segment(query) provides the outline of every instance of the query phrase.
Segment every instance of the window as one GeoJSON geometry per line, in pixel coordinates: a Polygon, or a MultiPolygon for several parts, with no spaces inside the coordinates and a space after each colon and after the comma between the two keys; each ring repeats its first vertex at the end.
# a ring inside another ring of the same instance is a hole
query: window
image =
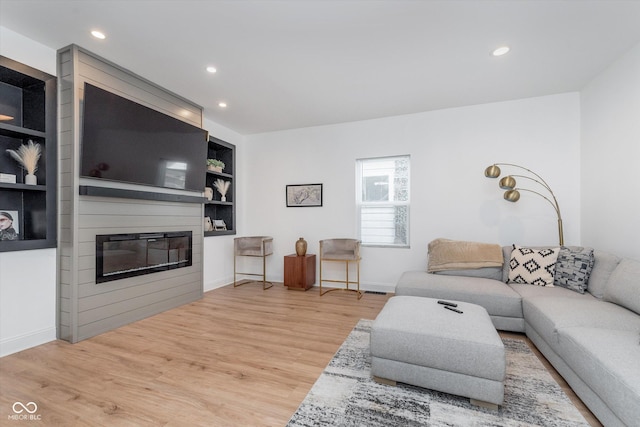
{"type": "Polygon", "coordinates": [[[362,159],[356,160],[357,219],[358,223],[359,237],[363,245],[393,247],[409,247],[409,217],[410,197],[409,186],[410,156],[402,156],[362,159]]]}

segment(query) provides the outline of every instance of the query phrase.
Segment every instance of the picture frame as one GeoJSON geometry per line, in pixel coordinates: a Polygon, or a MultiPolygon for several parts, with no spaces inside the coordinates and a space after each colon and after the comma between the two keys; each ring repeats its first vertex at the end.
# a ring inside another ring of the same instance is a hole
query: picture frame
{"type": "MultiPolygon", "coordinates": [[[[19,213],[17,210],[12,210],[4,209],[0,208],[0,211],[5,219],[10,218],[11,224],[10,228],[15,231],[15,233],[7,231],[4,229],[0,230],[0,240],[20,240],[21,238],[20,230],[19,213]]],[[[9,226],[5,229],[8,230],[9,226]]],[[[0,226],[4,226],[4,224],[0,225],[0,226]]]]}
{"type": "Polygon", "coordinates": [[[294,185],[286,185],[286,207],[321,207],[323,204],[323,184],[296,184],[294,185]]]}

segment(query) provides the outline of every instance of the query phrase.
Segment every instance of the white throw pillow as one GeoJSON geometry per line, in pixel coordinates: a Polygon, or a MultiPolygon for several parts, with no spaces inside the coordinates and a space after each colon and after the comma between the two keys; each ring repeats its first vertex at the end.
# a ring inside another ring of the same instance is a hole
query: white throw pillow
{"type": "Polygon", "coordinates": [[[517,246],[513,245],[513,249],[509,263],[509,274],[507,283],[513,283],[528,284],[542,286],[553,287],[555,268],[560,248],[549,248],[537,249],[517,246]]]}

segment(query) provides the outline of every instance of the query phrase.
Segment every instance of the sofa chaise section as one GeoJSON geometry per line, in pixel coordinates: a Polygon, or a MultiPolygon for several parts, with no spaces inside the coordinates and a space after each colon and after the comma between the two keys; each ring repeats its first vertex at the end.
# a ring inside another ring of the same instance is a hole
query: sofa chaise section
{"type": "Polygon", "coordinates": [[[559,336],[558,353],[590,389],[595,392],[602,401],[621,422],[628,426],[637,425],[640,421],[640,366],[640,347],[638,330],[603,329],[588,327],[574,327],[559,330],[559,336]]]}

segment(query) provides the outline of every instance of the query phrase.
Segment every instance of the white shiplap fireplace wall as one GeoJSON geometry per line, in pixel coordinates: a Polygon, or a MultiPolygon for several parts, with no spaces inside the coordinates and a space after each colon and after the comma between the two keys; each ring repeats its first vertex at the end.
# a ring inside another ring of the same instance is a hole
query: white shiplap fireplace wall
{"type": "MultiPolygon", "coordinates": [[[[149,200],[130,198],[80,195],[80,187],[105,187],[104,183],[79,176],[81,121],[84,83],[87,82],[197,126],[202,127],[202,108],[75,45],[58,50],[59,130],[59,225],[58,260],[59,266],[58,289],[58,338],[76,342],[163,311],[201,298],[203,291],[203,212],[201,203],[149,200]],[[191,231],[193,239],[193,263],[190,267],[160,272],[98,284],[95,283],[95,235],[105,234],[167,232],[172,231],[191,231]]],[[[192,199],[202,194],[176,190],[154,189],[133,185],[110,183],[108,187],[123,190],[134,190],[175,195],[177,199],[192,199]]],[[[128,159],[135,168],[136,159],[128,159]]]]}

